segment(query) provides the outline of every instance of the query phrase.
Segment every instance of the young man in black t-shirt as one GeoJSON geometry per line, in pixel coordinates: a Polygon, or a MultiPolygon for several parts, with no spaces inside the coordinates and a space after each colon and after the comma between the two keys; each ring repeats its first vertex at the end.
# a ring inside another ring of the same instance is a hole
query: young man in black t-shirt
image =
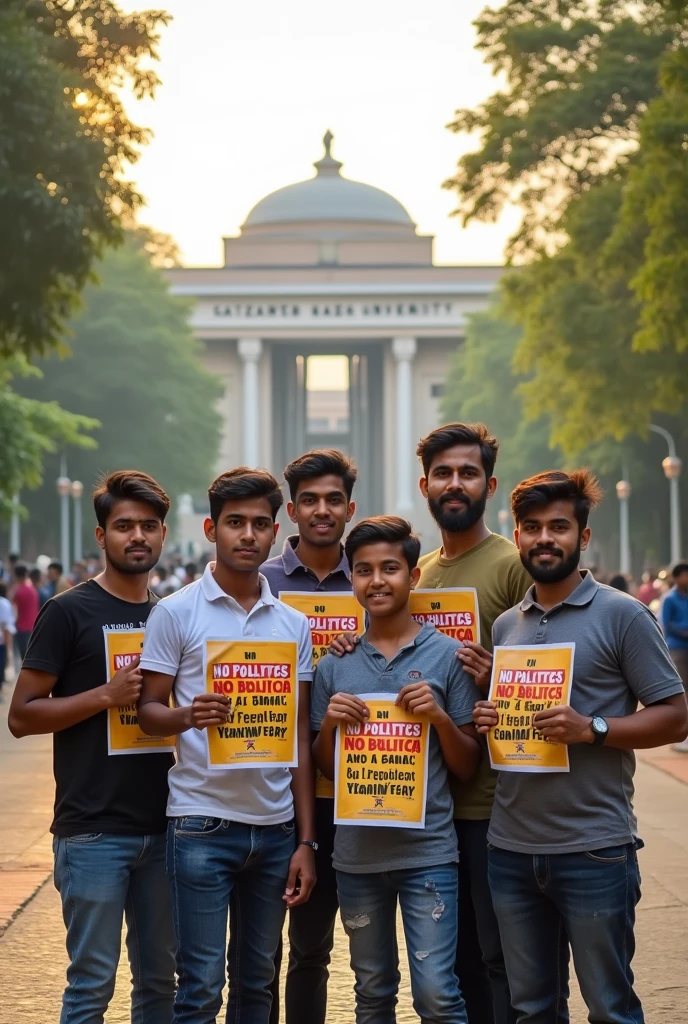
{"type": "Polygon", "coordinates": [[[70,962],[60,1024],[96,1024],[102,1022],[115,987],[123,917],[127,923],[127,944],[133,977],[132,1020],[153,1024],[171,1024],[175,988],[174,935],[165,864],[167,773],[173,762],[171,740],[145,736],[138,727],[136,704],[141,691],[140,652],[146,621],[156,599],[148,590],[148,574],[159,559],[165,535],[164,521],[171,502],[160,486],[144,473],[125,471],[111,474],[95,492],[96,540],[105,553],[106,569],[95,578],[49,600],[42,608],[30,640],[9,713],[9,727],[14,736],[53,733],[56,794],[54,821],[55,886],[61,894],[70,962]]]}

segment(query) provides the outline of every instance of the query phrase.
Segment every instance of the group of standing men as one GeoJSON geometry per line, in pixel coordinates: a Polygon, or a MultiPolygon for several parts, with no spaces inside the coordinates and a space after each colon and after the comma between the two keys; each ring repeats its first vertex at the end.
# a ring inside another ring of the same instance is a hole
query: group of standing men
{"type": "Polygon", "coordinates": [[[114,989],[123,916],[133,978],[132,1021],[136,1024],[208,1024],[215,1021],[228,975],[228,1023],[277,1024],[282,926],[290,910],[285,1002],[286,1024],[325,1024],[329,960],[338,910],[350,942],[358,1024],[394,1024],[399,977],[395,926],[398,902],[406,937],[414,1008],[426,1024],[566,1024],[569,960],[572,954],[592,1022],[636,1024],[644,1020],[631,973],[635,905],[639,897],[638,836],[632,808],[634,749],[684,739],[688,726],[685,693],[655,621],[640,602],[598,584],[578,563],[589,539],[588,516],[601,494],[589,472],[548,472],[523,482],[512,494],[516,545],[490,532],[483,517],[494,490],[497,442],[483,425],[448,424],[420,441],[421,490],[441,531],[442,547],[424,556],[409,524],[393,515],[363,520],[341,541],[354,515],[355,466],[333,450],[306,453],[284,470],[290,496],[286,512],[298,530],[269,561],[282,497],[277,481],[265,471],[240,468],[221,475],[211,486],[205,532],[217,555],[200,579],[158,603],[148,590],[148,574],[161,556],[169,500],[155,480],[136,472],[113,473],[94,494],[98,542],[105,554],[105,572],[44,605],[31,638],[9,712],[13,734],[53,733],[56,798],[54,823],[55,883],[62,899],[70,963],[60,1024],[101,1023],[114,989]],[[365,694],[389,694],[406,713],[430,723],[424,829],[336,825],[333,814],[334,734],[341,725],[361,728],[369,717],[365,694]],[[237,641],[249,648],[256,640],[293,643],[297,652],[298,715],[295,766],[219,771],[210,764],[208,732],[232,724],[238,706],[221,689],[206,688],[207,650],[216,641],[237,641]],[[570,772],[540,775],[491,771],[483,737],[497,724],[497,709],[486,697],[494,646],[573,643],[577,646],[570,703],[539,712],[534,721],[542,736],[569,748],[570,772]],[[352,592],[367,614],[364,635],[343,634],[315,667],[308,619],[278,597],[284,592],[352,592]],[[456,641],[411,616],[408,598],[415,589],[475,588],[482,642],[456,641]],[[115,748],[113,716],[130,711],[154,746],[145,753],[115,748]],[[109,661],[108,637],[143,632],[142,655],[109,661]]]}

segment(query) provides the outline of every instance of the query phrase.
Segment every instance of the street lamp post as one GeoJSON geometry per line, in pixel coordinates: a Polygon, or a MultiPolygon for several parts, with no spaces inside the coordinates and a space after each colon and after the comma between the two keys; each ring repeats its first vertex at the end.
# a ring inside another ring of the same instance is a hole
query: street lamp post
{"type": "Polygon", "coordinates": [[[20,502],[20,498],[19,494],[15,494],[12,499],[12,512],[10,526],[9,548],[10,554],[21,554],[20,516],[19,512],[20,502]]]}
{"type": "Polygon", "coordinates": [[[662,462],[662,467],[670,486],[670,560],[674,564],[681,560],[681,527],[679,481],[682,468],[682,460],[677,456],[674,438],[667,430],[654,424],[650,424],[649,429],[663,437],[667,441],[669,454],[662,462]]]}
{"type": "Polygon", "coordinates": [[[69,502],[71,491],[71,481],[63,472],[56,482],[57,493],[60,497],[60,511],[61,533],[60,557],[65,573],[69,570],[70,562],[69,557],[70,547],[69,524],[69,502]]]}
{"type": "Polygon", "coordinates": [[[71,484],[71,493],[73,501],[73,555],[74,561],[81,561],[82,557],[82,498],[84,487],[80,481],[74,480],[71,484]]]}
{"type": "Polygon", "coordinates": [[[501,535],[508,538],[509,534],[508,526],[509,522],[509,512],[504,506],[498,510],[497,516],[500,528],[501,535]]]}
{"type": "Polygon", "coordinates": [[[617,496],[619,500],[620,516],[620,572],[624,575],[629,575],[631,570],[630,535],[629,528],[629,500],[631,492],[631,484],[625,479],[617,482],[616,487],[617,496]]]}

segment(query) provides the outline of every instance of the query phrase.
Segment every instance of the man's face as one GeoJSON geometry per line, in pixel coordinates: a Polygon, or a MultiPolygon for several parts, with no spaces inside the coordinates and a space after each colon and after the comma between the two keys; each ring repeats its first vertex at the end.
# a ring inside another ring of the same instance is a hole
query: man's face
{"type": "Polygon", "coordinates": [[[478,445],[456,445],[435,456],[428,470],[428,476],[420,479],[420,489],[427,501],[430,512],[440,528],[449,533],[466,531],[475,525],[484,516],[487,499],[493,495],[497,480],[493,477],[487,480],[478,445]]]}
{"type": "Polygon", "coordinates": [[[206,538],[216,545],[217,560],[232,572],[254,573],[267,558],[279,527],[274,523],[270,506],[266,498],[249,498],[226,502],[216,525],[211,519],[206,519],[204,526],[206,538]]]}
{"type": "Polygon", "coordinates": [[[96,532],[96,540],[105,553],[107,563],[119,572],[129,575],[148,574],[159,560],[166,533],[166,528],[157,515],[152,507],[143,502],[123,500],[116,502],[107,520],[105,528],[97,527],[96,532]]]}
{"type": "Polygon", "coordinates": [[[410,571],[400,543],[375,542],[361,547],[356,551],[352,568],[352,585],[354,594],[359,603],[366,609],[371,618],[392,616],[406,606],[410,592],[416,585],[420,574],[418,568],[410,571]]]}
{"type": "Polygon", "coordinates": [[[575,516],[573,501],[556,501],[541,508],[531,510],[519,524],[514,536],[520,553],[522,563],[536,583],[556,583],[570,576],[580,564],[581,552],[587,548],[591,531],[587,527],[581,532],[575,516]]]}
{"type": "Polygon", "coordinates": [[[60,575],[58,570],[53,567],[49,567],[47,571],[47,577],[49,582],[53,583],[58,581],[60,575]]]}
{"type": "Polygon", "coordinates": [[[679,590],[684,593],[688,593],[688,571],[682,571],[676,578],[676,585],[679,590]]]}
{"type": "Polygon", "coordinates": [[[351,519],[355,511],[355,504],[349,501],[341,478],[334,475],[327,475],[299,483],[294,502],[287,503],[287,512],[292,522],[297,525],[300,538],[316,547],[326,547],[339,545],[347,524],[351,519]]]}

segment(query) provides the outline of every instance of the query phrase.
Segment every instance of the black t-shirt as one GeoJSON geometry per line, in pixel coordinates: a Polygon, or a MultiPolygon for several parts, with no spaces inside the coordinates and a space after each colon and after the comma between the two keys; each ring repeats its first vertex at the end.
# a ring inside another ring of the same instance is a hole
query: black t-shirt
{"type": "MultiPolygon", "coordinates": [[[[108,755],[107,709],[81,722],[54,734],[53,761],[56,789],[55,812],[51,831],[58,836],[71,836],[93,832],[133,835],[159,834],[166,829],[167,774],[175,759],[170,752],[108,755]]],[[[23,666],[58,676],[51,696],[64,697],[84,692],[107,683],[105,629],[142,629],[157,599],[151,593],[146,603],[131,603],[118,599],[92,580],[51,599],[42,607],[33,631],[23,666]]]]}

